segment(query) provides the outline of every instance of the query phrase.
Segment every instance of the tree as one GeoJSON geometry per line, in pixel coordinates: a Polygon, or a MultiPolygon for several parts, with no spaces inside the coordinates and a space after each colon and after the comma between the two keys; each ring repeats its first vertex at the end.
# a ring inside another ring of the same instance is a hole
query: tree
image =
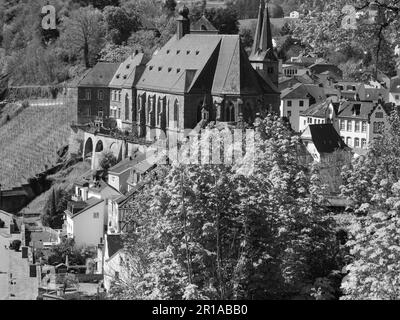
{"type": "Polygon", "coordinates": [[[204,10],[198,7],[194,7],[190,12],[190,21],[197,21],[204,14],[207,19],[212,23],[214,27],[218,30],[220,34],[238,34],[239,30],[238,13],[235,8],[231,6],[227,6],[226,8],[216,8],[218,9],[213,8],[204,10]]]}
{"type": "Polygon", "coordinates": [[[354,162],[349,170],[343,172],[344,182],[342,189],[342,194],[353,200],[356,214],[354,221],[349,228],[350,238],[347,244],[350,250],[351,260],[347,267],[348,275],[343,279],[342,286],[344,294],[343,299],[398,299],[400,295],[398,290],[399,276],[398,254],[399,250],[399,235],[397,231],[399,226],[400,174],[400,146],[399,141],[400,119],[396,109],[390,115],[390,125],[380,139],[371,145],[368,154],[363,158],[354,162]]]}
{"type": "Polygon", "coordinates": [[[61,25],[61,35],[60,40],[73,53],[82,54],[83,61],[86,67],[91,67],[94,63],[97,55],[102,48],[105,31],[103,16],[99,10],[89,6],[87,7],[81,8],[72,12],[69,17],[63,17],[61,25]]]}
{"type": "Polygon", "coordinates": [[[67,238],[63,238],[60,244],[52,247],[48,256],[48,264],[52,265],[56,265],[61,263],[65,263],[67,255],[70,265],[85,265],[87,258],[93,258],[96,253],[95,248],[82,248],[80,249],[76,248],[74,240],[67,238]]]}
{"type": "Polygon", "coordinates": [[[104,8],[103,13],[106,25],[107,31],[107,38],[115,44],[120,45],[126,42],[130,36],[132,32],[137,31],[140,25],[139,17],[137,13],[132,11],[128,13],[126,9],[119,7],[108,6],[104,8]]]}
{"type": "Polygon", "coordinates": [[[399,259],[400,245],[399,247],[400,236],[397,230],[400,225],[399,213],[400,187],[400,182],[393,185],[394,197],[389,198],[388,201],[391,205],[391,209],[387,211],[369,211],[367,217],[360,218],[352,225],[351,232],[352,237],[348,244],[351,249],[351,254],[354,260],[346,267],[349,273],[344,279],[342,285],[345,300],[398,300],[400,296],[399,286],[400,282],[399,273],[399,259]]]}
{"type": "Polygon", "coordinates": [[[176,0],[166,0],[164,6],[164,7],[167,11],[169,14],[173,14],[175,11],[177,4],[176,0]]]}
{"type": "Polygon", "coordinates": [[[64,221],[64,212],[67,208],[67,204],[70,199],[71,193],[60,189],[56,189],[53,187],[49,196],[48,196],[46,204],[44,208],[44,215],[42,215],[42,221],[45,226],[48,226],[54,229],[62,229],[64,221]]]}
{"type": "MultiPolygon", "coordinates": [[[[323,281],[316,280],[330,276],[331,271],[340,268],[337,262],[337,244],[334,232],[334,224],[324,209],[317,167],[311,173],[305,165],[300,164],[296,155],[300,147],[299,138],[292,134],[286,123],[276,117],[269,116],[259,124],[253,170],[248,171],[246,166],[251,162],[247,158],[234,165],[210,165],[180,164],[170,167],[160,167],[146,179],[144,188],[131,203],[132,209],[129,215],[130,224],[135,231],[124,235],[125,249],[132,259],[129,268],[130,279],[126,283],[113,285],[113,297],[127,299],[185,299],[199,296],[203,299],[246,299],[291,298],[300,296],[312,299],[313,288],[321,291],[323,281]]],[[[221,141],[226,131],[220,132],[211,126],[204,134],[215,141],[221,141]]],[[[198,157],[198,152],[183,153],[184,159],[198,157]]],[[[194,148],[205,149],[202,144],[194,141],[189,144],[194,148]]]]}
{"type": "Polygon", "coordinates": [[[114,166],[118,162],[116,158],[112,152],[111,151],[105,152],[103,152],[100,158],[100,159],[99,163],[101,168],[106,171],[110,168],[114,166]]]}

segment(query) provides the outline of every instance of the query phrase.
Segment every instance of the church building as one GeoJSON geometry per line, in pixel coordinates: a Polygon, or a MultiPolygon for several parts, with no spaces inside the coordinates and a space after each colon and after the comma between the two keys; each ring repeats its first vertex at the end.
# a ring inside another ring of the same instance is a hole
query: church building
{"type": "MultiPolygon", "coordinates": [[[[180,16],[177,20],[177,32],[164,47],[155,54],[148,63],[136,86],[137,91],[135,111],[139,136],[148,136],[151,129],[163,131],[182,132],[183,129],[194,129],[201,120],[234,123],[242,120],[250,123],[254,121],[256,114],[271,111],[279,113],[280,96],[274,76],[278,69],[278,60],[273,60],[271,29],[267,13],[265,23],[261,14],[259,20],[263,28],[258,42],[264,46],[258,49],[256,59],[261,68],[253,67],[243,47],[239,35],[225,35],[219,34],[203,27],[199,28],[201,32],[191,32],[191,26],[189,18],[189,9],[184,6],[179,11],[180,16]],[[268,73],[269,68],[273,68],[274,72],[268,73]]],[[[201,25],[207,25],[203,19],[201,25]]]]}

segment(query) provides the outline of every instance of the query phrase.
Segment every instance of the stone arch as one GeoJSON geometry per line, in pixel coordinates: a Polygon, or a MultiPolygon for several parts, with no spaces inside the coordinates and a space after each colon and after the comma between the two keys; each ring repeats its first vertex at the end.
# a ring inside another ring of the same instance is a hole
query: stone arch
{"type": "Polygon", "coordinates": [[[102,141],[103,140],[99,140],[96,144],[95,152],[98,153],[103,151],[104,149],[104,145],[102,141]]]}
{"type": "Polygon", "coordinates": [[[92,156],[93,152],[93,142],[92,138],[89,137],[86,141],[85,144],[83,157],[84,159],[90,156],[92,156]]]}

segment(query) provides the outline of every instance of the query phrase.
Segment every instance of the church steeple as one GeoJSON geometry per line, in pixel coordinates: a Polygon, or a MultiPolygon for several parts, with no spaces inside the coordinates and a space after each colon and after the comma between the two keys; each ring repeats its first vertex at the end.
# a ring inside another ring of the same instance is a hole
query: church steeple
{"type": "Polygon", "coordinates": [[[255,35],[254,40],[252,51],[252,55],[258,54],[256,53],[258,52],[260,45],[260,41],[262,32],[263,24],[263,14],[265,3],[264,5],[264,0],[260,0],[260,3],[258,17],[256,31],[255,35]]]}
{"type": "Polygon", "coordinates": [[[273,48],[272,35],[270,19],[269,15],[268,2],[265,6],[264,13],[262,29],[261,38],[259,48],[263,51],[267,51],[269,48],[272,52],[273,48]]]}
{"type": "Polygon", "coordinates": [[[278,88],[279,74],[279,61],[274,52],[273,43],[271,23],[269,15],[268,1],[260,0],[260,6],[256,31],[253,48],[249,59],[254,69],[268,82],[272,82],[278,88]]]}

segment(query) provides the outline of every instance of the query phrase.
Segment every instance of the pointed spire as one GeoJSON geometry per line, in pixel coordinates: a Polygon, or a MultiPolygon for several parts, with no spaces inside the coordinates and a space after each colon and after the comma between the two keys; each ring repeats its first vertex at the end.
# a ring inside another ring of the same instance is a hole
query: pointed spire
{"type": "Polygon", "coordinates": [[[253,55],[257,54],[258,51],[260,46],[260,41],[262,32],[263,22],[263,15],[264,7],[265,5],[264,0],[260,0],[260,4],[259,9],[258,18],[255,36],[253,45],[252,54],[253,55]]]}
{"type": "Polygon", "coordinates": [[[265,51],[269,49],[273,50],[272,33],[270,19],[269,15],[268,2],[265,6],[263,23],[261,37],[259,47],[262,51],[265,51]]]}

